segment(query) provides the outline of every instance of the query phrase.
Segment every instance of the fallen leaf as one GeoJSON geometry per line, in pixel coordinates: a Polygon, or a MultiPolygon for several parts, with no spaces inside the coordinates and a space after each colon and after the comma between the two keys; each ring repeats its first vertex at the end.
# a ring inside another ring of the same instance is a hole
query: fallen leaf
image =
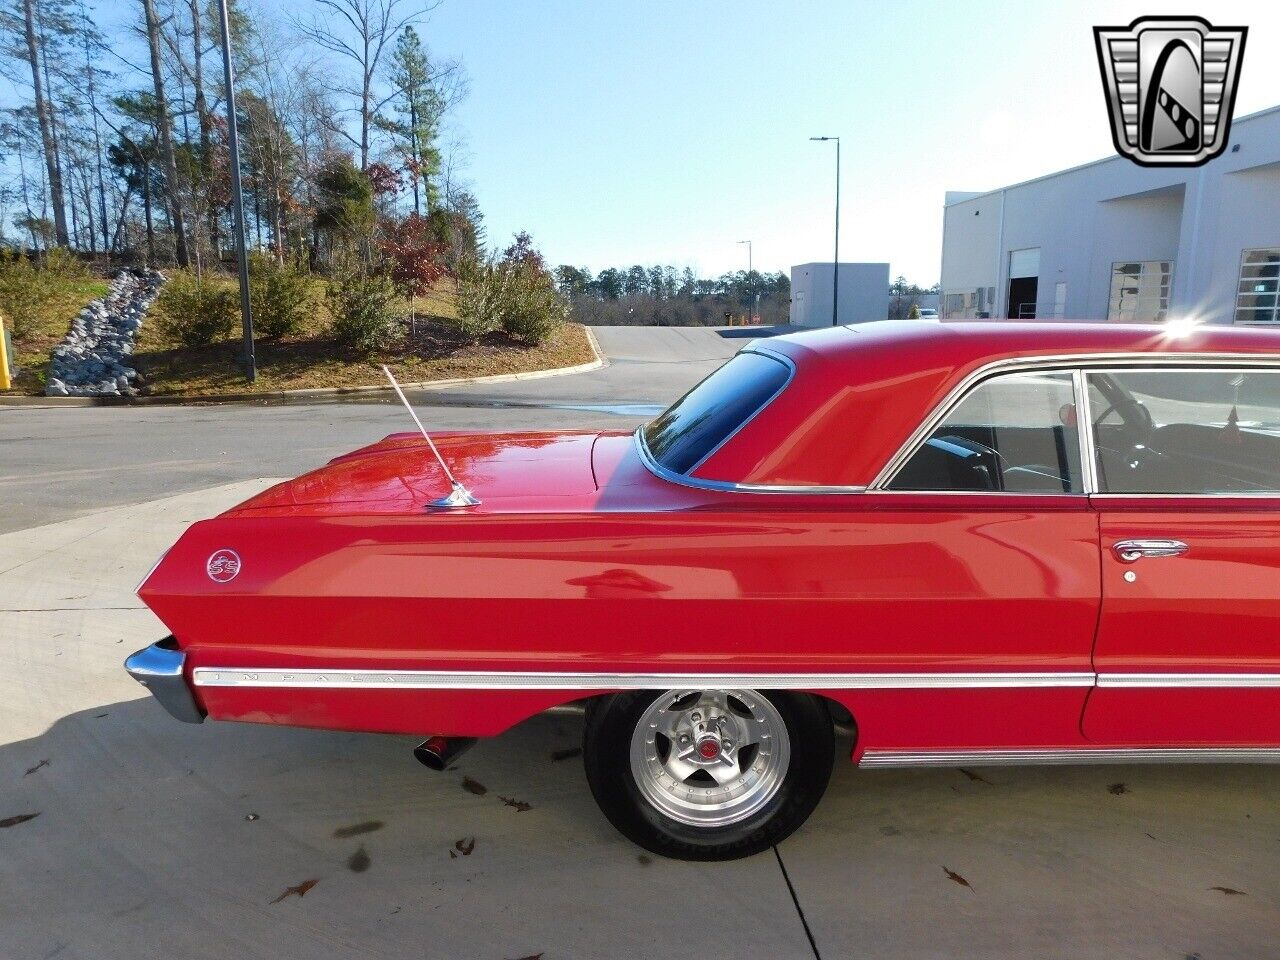
{"type": "Polygon", "coordinates": [[[959,772],[971,781],[991,785],[991,782],[983,777],[969,770],[962,768],[958,768],[959,772]]]}
{"type": "Polygon", "coordinates": [[[487,787],[475,780],[469,777],[464,777],[462,781],[462,788],[475,795],[481,796],[487,793],[487,787]]]}
{"type": "Polygon", "coordinates": [[[1123,783],[1119,782],[1111,785],[1108,788],[1109,793],[1116,795],[1121,795],[1128,792],[1128,787],[1123,783]]]}
{"type": "Polygon", "coordinates": [[[971,884],[962,876],[943,865],[942,868],[949,879],[956,883],[972,890],[971,884]]]}
{"type": "Polygon", "coordinates": [[[373,832],[382,829],[384,825],[384,821],[372,820],[358,823],[343,827],[336,828],[333,833],[333,837],[339,839],[352,837],[373,832]]]}
{"type": "Polygon", "coordinates": [[[644,854],[639,854],[637,857],[637,862],[642,866],[646,866],[651,865],[652,859],[648,856],[644,854]]]}
{"type": "Polygon", "coordinates": [[[475,837],[465,837],[456,841],[453,849],[463,856],[470,856],[474,849],[476,844],[475,837]]]}
{"type": "Polygon", "coordinates": [[[110,714],[105,712],[95,715],[95,718],[104,718],[106,717],[110,714]]]}
{"type": "Polygon", "coordinates": [[[1154,840],[1158,839],[1155,836],[1148,832],[1143,834],[1150,839],[1154,840]]]}
{"type": "Polygon", "coordinates": [[[289,887],[271,902],[271,904],[278,904],[288,897],[296,895],[300,899],[315,886],[319,883],[319,879],[310,879],[302,882],[295,886],[289,887]]]}
{"type": "Polygon", "coordinates": [[[500,798],[506,805],[514,808],[519,812],[525,812],[532,809],[531,804],[512,798],[504,797],[500,796],[500,798]]]}
{"type": "Polygon", "coordinates": [[[348,859],[346,865],[349,870],[356,873],[362,873],[368,870],[371,865],[371,859],[362,844],[348,859]]]}
{"type": "Polygon", "coordinates": [[[251,812],[244,817],[244,820],[250,822],[256,821],[259,819],[259,815],[251,812]]]}
{"type": "Polygon", "coordinates": [[[29,821],[40,815],[38,812],[36,813],[25,814],[8,817],[4,819],[0,819],[0,828],[9,828],[29,821]]]}
{"type": "Polygon", "coordinates": [[[538,953],[519,958],[515,958],[515,960],[541,960],[544,955],[543,951],[538,953]]]}
{"type": "Polygon", "coordinates": [[[581,756],[582,752],[582,747],[574,747],[553,751],[550,757],[552,762],[557,762],[581,756]]]}
{"type": "Polygon", "coordinates": [[[451,859],[456,859],[458,855],[455,850],[450,850],[449,853],[451,859]]]}
{"type": "Polygon", "coordinates": [[[1237,889],[1221,886],[1214,886],[1209,888],[1207,888],[1213,891],[1220,892],[1228,896],[1248,896],[1245,892],[1237,889]]]}
{"type": "Polygon", "coordinates": [[[33,774],[42,768],[50,765],[50,759],[42,759],[37,764],[26,770],[24,777],[33,774]]]}

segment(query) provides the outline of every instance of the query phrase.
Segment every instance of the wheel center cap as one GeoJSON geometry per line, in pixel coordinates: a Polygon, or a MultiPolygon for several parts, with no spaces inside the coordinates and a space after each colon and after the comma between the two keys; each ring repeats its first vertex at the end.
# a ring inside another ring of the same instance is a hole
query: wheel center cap
{"type": "Polygon", "coordinates": [[[718,739],[714,737],[705,737],[698,742],[698,751],[700,756],[706,760],[713,760],[719,757],[721,753],[721,746],[718,739]]]}

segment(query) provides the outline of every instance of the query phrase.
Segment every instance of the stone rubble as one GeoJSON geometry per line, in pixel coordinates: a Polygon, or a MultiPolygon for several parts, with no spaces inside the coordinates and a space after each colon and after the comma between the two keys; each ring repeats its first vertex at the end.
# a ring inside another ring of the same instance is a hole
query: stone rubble
{"type": "Polygon", "coordinates": [[[165,277],[156,270],[122,271],[111,282],[107,297],[89,303],[72,322],[68,334],[53,351],[45,392],[46,396],[133,396],[137,394],[138,371],[128,364],[147,309],[155,298],[165,277]]]}

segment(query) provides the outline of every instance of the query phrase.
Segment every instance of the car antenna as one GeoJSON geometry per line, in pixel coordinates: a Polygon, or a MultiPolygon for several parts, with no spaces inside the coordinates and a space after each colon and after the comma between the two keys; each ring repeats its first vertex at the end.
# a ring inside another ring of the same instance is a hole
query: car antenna
{"type": "Polygon", "coordinates": [[[476,506],[481,503],[454,475],[407,399],[397,380],[386,365],[382,365],[382,369],[411,417],[414,421],[440,465],[451,486],[451,492],[444,497],[430,502],[429,507],[441,509],[452,509],[476,506]]]}

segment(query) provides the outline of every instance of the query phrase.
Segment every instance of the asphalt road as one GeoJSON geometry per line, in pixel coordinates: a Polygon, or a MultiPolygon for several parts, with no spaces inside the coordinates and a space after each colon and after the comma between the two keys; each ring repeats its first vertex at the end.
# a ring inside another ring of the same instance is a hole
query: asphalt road
{"type": "MultiPolygon", "coordinates": [[[[227,724],[184,725],[170,719],[119,667],[123,655],[164,632],[131,591],[154,558],[191,522],[238,502],[270,482],[406,425],[403,412],[374,405],[0,411],[0,667],[0,960],[419,958],[800,958],[1275,958],[1280,915],[1280,770],[1248,767],[1151,767],[864,771],[839,761],[829,792],[810,822],[776,852],[729,864],[684,864],[646,856],[615,834],[594,807],[576,755],[581,724],[571,718],[539,717],[475,748],[443,775],[427,772],[409,757],[414,739],[227,724]]],[[[442,427],[629,425],[639,418],[564,407],[666,402],[740,344],[701,330],[686,344],[661,331],[625,330],[600,337],[614,363],[594,375],[435,393],[427,420],[442,427]]]]}
{"type": "MultiPolygon", "coordinates": [[[[285,406],[233,404],[186,407],[0,407],[0,533],[79,515],[91,510],[139,502],[228,482],[267,476],[292,476],[319,466],[332,457],[397,431],[415,429],[399,402],[385,397],[373,402],[285,406]]],[[[586,374],[413,392],[411,398],[428,428],[492,430],[559,428],[632,428],[666,405],[731,356],[745,341],[723,338],[708,328],[604,328],[596,331],[609,365],[586,374]]]]}

